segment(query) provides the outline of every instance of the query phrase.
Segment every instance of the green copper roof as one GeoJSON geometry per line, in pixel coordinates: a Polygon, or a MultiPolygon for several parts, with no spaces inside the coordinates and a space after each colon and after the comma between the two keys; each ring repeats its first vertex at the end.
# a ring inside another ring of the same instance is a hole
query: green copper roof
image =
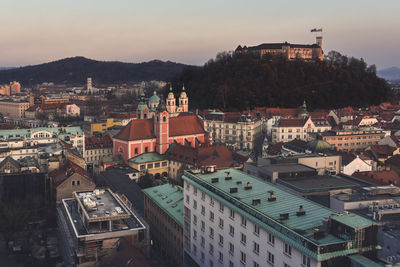
{"type": "Polygon", "coordinates": [[[154,95],[149,98],[149,102],[152,103],[158,103],[160,100],[160,96],[159,98],[156,94],[156,92],[154,92],[154,95]]]}
{"type": "MultiPolygon", "coordinates": [[[[238,170],[232,168],[207,174],[195,174],[185,171],[183,177],[185,181],[194,185],[235,211],[260,225],[260,226],[301,251],[315,259],[322,260],[328,259],[337,255],[345,255],[352,254],[350,249],[337,251],[333,253],[317,253],[317,247],[330,245],[340,243],[346,244],[348,241],[334,236],[326,232],[325,238],[315,239],[313,234],[316,228],[321,228],[323,225],[323,220],[329,218],[333,215],[338,215],[337,212],[311,201],[280,189],[272,184],[261,180],[238,170]],[[297,216],[300,204],[306,212],[303,216],[297,216]],[[271,191],[276,198],[276,201],[268,201],[271,191]],[[281,214],[289,214],[288,219],[281,220],[281,214]],[[225,180],[228,171],[232,179],[225,180]],[[248,182],[251,188],[245,188],[248,182]],[[256,205],[252,201],[260,201],[256,205]],[[231,192],[234,187],[237,192],[231,192]]],[[[342,214],[340,218],[349,218],[349,220],[358,218],[362,221],[362,225],[370,224],[372,226],[373,222],[353,214],[342,214]]],[[[360,226],[356,222],[354,226],[360,226]]]]}
{"type": "Polygon", "coordinates": [[[127,161],[132,162],[138,164],[151,162],[164,160],[165,159],[164,156],[159,154],[155,152],[151,152],[147,153],[144,153],[130,159],[127,161]]]}
{"type": "Polygon", "coordinates": [[[354,265],[352,266],[365,267],[379,267],[388,266],[384,264],[380,264],[373,261],[361,255],[357,254],[355,255],[353,255],[349,256],[349,260],[350,259],[352,263],[356,263],[358,265],[354,265]]]}
{"type": "Polygon", "coordinates": [[[183,228],[183,211],[184,207],[183,202],[183,191],[182,187],[169,184],[162,185],[141,190],[150,198],[172,218],[177,223],[183,228]]]}
{"type": "Polygon", "coordinates": [[[148,109],[148,107],[146,103],[142,102],[140,102],[137,107],[137,109],[141,111],[144,110],[148,109]]]}
{"type": "Polygon", "coordinates": [[[336,221],[349,226],[355,229],[367,227],[375,223],[374,222],[365,218],[352,213],[348,213],[348,214],[339,215],[337,216],[333,216],[332,219],[336,221]]]}
{"type": "Polygon", "coordinates": [[[5,139],[22,138],[24,137],[31,138],[31,134],[33,134],[39,132],[48,132],[53,135],[55,135],[60,138],[61,137],[68,135],[83,135],[83,133],[82,129],[78,126],[73,126],[75,127],[42,127],[27,129],[22,129],[4,130],[0,130],[0,134],[1,138],[5,139]]]}

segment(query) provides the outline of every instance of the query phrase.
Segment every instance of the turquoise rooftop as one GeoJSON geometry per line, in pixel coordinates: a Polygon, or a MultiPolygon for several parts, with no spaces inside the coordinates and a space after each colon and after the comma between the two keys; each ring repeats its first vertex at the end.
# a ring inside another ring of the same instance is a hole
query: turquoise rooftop
{"type": "Polygon", "coordinates": [[[132,162],[138,164],[152,162],[165,160],[164,156],[159,154],[155,152],[150,152],[148,153],[144,153],[130,159],[127,161],[132,162]]]}
{"type": "Polygon", "coordinates": [[[184,209],[183,200],[183,191],[182,187],[169,184],[162,185],[141,190],[150,198],[162,209],[183,228],[183,207],[184,209]]]}
{"type": "Polygon", "coordinates": [[[231,168],[207,174],[196,174],[185,171],[183,178],[187,182],[195,185],[240,214],[245,216],[261,225],[264,225],[264,229],[273,233],[283,240],[303,251],[305,253],[316,259],[321,260],[342,255],[352,254],[350,250],[337,251],[333,253],[328,253],[321,255],[318,251],[317,247],[326,246],[340,243],[345,244],[347,241],[327,233],[323,238],[315,239],[314,234],[315,229],[323,227],[323,220],[331,217],[340,218],[340,222],[352,227],[353,226],[358,227],[358,221],[362,221],[362,226],[372,226],[373,222],[353,214],[340,214],[319,204],[285,191],[269,183],[235,169],[231,168]],[[301,205],[306,213],[301,216],[296,215],[301,205]],[[272,191],[276,199],[275,201],[268,201],[272,191]],[[287,219],[281,219],[281,214],[289,214],[287,219]],[[227,171],[231,179],[227,180],[227,171]],[[246,188],[249,182],[250,188],[246,188]],[[357,219],[356,223],[353,219],[357,219]]]}
{"type": "MultiPolygon", "coordinates": [[[[9,140],[16,139],[31,138],[31,134],[32,135],[38,132],[47,132],[58,137],[61,137],[69,135],[83,135],[83,131],[82,130],[79,126],[74,126],[76,127],[42,127],[27,129],[20,129],[4,130],[0,130],[0,139],[9,140]]],[[[44,137],[47,138],[49,137],[44,137]]]]}

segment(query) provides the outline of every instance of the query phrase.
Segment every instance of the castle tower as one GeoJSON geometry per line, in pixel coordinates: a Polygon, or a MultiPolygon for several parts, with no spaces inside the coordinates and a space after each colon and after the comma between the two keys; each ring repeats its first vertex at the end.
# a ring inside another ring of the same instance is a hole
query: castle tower
{"type": "Polygon", "coordinates": [[[165,105],[164,100],[161,100],[161,101],[157,108],[154,118],[154,133],[156,137],[156,144],[155,151],[159,153],[160,154],[164,154],[167,150],[169,146],[169,114],[165,105]]]}
{"type": "Polygon", "coordinates": [[[316,39],[316,44],[320,46],[322,49],[322,38],[323,40],[322,36],[317,36],[316,39]]]}
{"type": "Polygon", "coordinates": [[[181,107],[182,112],[188,112],[188,99],[187,95],[185,91],[184,85],[183,84],[181,95],[180,93],[179,102],[179,107],[181,107]]]}
{"type": "Polygon", "coordinates": [[[173,114],[176,112],[176,100],[172,91],[172,85],[170,85],[170,91],[167,98],[167,104],[166,106],[168,113],[173,114]]]}
{"type": "Polygon", "coordinates": [[[145,96],[143,91],[142,90],[140,97],[140,101],[137,107],[136,116],[139,119],[144,119],[148,118],[149,109],[148,108],[147,104],[145,100],[145,96]]]}

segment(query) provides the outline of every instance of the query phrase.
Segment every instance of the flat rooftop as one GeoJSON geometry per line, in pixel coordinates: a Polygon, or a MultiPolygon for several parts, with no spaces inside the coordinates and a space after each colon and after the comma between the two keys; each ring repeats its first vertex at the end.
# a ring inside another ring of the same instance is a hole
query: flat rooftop
{"type": "Polygon", "coordinates": [[[294,172],[310,172],[315,171],[315,169],[301,164],[293,164],[287,163],[289,164],[271,164],[259,166],[262,169],[267,170],[273,172],[285,173],[294,172]]]}
{"type": "Polygon", "coordinates": [[[66,213],[70,223],[73,227],[76,235],[78,237],[100,233],[113,233],[125,230],[140,230],[145,229],[144,225],[128,207],[113,193],[109,190],[99,189],[94,191],[74,192],[74,198],[66,199],[62,200],[66,213]],[[82,220],[82,212],[84,215],[86,223],[82,220]],[[112,221],[111,231],[108,224],[112,221]]]}
{"type": "Polygon", "coordinates": [[[354,182],[342,177],[337,176],[325,175],[317,175],[313,176],[308,176],[292,178],[278,178],[277,183],[299,192],[305,193],[310,192],[320,192],[333,190],[351,188],[358,187],[361,185],[355,182],[354,182]]]}

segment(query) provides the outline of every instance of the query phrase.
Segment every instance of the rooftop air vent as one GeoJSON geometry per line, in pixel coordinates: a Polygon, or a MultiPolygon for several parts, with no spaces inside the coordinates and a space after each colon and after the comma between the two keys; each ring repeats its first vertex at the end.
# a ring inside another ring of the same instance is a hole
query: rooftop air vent
{"type": "Polygon", "coordinates": [[[212,178],[211,181],[211,183],[218,183],[219,179],[220,178],[212,178]]]}
{"type": "Polygon", "coordinates": [[[230,172],[224,172],[228,175],[225,177],[225,180],[232,180],[232,176],[230,176],[230,172]]]}
{"type": "Polygon", "coordinates": [[[249,182],[248,181],[246,187],[245,185],[245,190],[253,189],[252,188],[252,184],[249,182]]]}
{"type": "Polygon", "coordinates": [[[230,188],[230,193],[237,193],[238,192],[238,188],[236,187],[232,187],[234,188],[230,188]]]}
{"type": "Polygon", "coordinates": [[[274,194],[274,191],[270,190],[272,191],[267,191],[270,193],[270,197],[268,199],[269,203],[270,202],[276,201],[276,198],[274,194]]]}
{"type": "Polygon", "coordinates": [[[301,206],[300,204],[299,209],[296,213],[297,216],[302,216],[306,214],[306,211],[304,210],[302,204],[301,206]]]}
{"type": "Polygon", "coordinates": [[[236,184],[238,185],[242,184],[242,181],[237,181],[236,184]]]}
{"type": "Polygon", "coordinates": [[[289,219],[289,213],[281,213],[280,216],[280,220],[285,220],[289,219]]]}
{"type": "Polygon", "coordinates": [[[252,205],[257,205],[261,203],[261,199],[253,199],[252,201],[252,205]]]}

